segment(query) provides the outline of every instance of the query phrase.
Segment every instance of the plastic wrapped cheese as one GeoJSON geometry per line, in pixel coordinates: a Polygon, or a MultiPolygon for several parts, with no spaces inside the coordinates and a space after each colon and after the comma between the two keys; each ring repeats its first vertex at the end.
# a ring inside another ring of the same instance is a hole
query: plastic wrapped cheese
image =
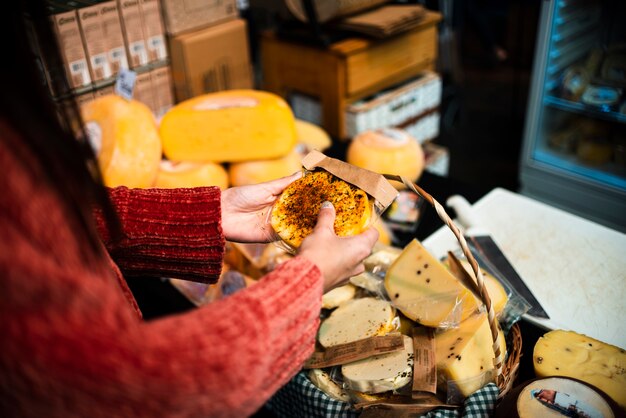
{"type": "Polygon", "coordinates": [[[300,153],[294,148],[289,154],[281,158],[266,160],[259,160],[236,163],[231,164],[228,171],[231,186],[240,186],[259,183],[276,179],[290,175],[302,169],[300,153]]]}
{"type": "Polygon", "coordinates": [[[154,186],[158,188],[176,188],[193,187],[216,186],[223,190],[228,187],[228,175],[225,168],[220,164],[208,162],[203,163],[183,162],[177,163],[166,160],[163,160],[160,165],[157,177],[154,186]]]}
{"type": "Polygon", "coordinates": [[[173,161],[192,161],[233,162],[279,158],[288,154],[296,145],[296,132],[294,116],[288,104],[280,97],[271,93],[253,90],[230,90],[200,96],[181,102],[166,113],[161,121],[160,130],[165,157],[173,161]]]}
{"type": "Polygon", "coordinates": [[[161,147],[161,142],[154,118],[149,108],[140,102],[133,100],[128,100],[116,95],[106,95],[87,103],[81,107],[81,111],[88,140],[95,151],[104,182],[108,186],[113,187],[122,185],[133,188],[143,188],[152,187],[158,172],[162,154],[161,147]]]}

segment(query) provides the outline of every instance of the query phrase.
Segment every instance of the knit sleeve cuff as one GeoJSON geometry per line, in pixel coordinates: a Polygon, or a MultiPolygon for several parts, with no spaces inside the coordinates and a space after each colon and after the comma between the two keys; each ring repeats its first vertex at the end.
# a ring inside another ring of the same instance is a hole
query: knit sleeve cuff
{"type": "Polygon", "coordinates": [[[117,236],[108,229],[100,213],[95,215],[101,236],[112,257],[126,275],[154,275],[179,278],[203,282],[215,282],[221,271],[225,242],[221,226],[220,188],[214,187],[167,189],[130,189],[125,187],[109,188],[109,196],[120,220],[121,228],[121,236],[117,236]]]}

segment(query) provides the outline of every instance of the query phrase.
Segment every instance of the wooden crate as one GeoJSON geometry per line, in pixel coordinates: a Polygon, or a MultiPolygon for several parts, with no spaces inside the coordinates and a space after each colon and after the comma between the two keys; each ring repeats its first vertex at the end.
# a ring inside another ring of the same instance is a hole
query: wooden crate
{"type": "Polygon", "coordinates": [[[383,40],[375,40],[356,37],[343,40],[324,48],[301,44],[278,38],[273,32],[264,33],[261,38],[261,54],[263,77],[263,88],[285,97],[292,91],[299,92],[319,98],[322,106],[322,125],[333,138],[348,139],[345,129],[344,112],[347,105],[393,85],[414,77],[426,69],[434,69],[437,52],[437,24],[441,19],[441,14],[428,11],[421,24],[415,28],[402,34],[383,40]]]}

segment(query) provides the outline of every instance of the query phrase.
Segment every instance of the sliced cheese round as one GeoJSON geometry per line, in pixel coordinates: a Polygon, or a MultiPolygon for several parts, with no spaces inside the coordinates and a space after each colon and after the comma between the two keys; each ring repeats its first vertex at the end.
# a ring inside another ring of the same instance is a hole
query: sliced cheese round
{"type": "Polygon", "coordinates": [[[358,275],[350,277],[349,282],[357,287],[364,289],[369,292],[376,295],[384,295],[384,284],[382,279],[376,275],[366,271],[358,275]]]}
{"type": "Polygon", "coordinates": [[[412,338],[403,335],[404,349],[396,352],[374,356],[361,360],[343,365],[341,369],[344,379],[344,383],[349,389],[367,393],[380,393],[400,389],[412,381],[413,365],[414,354],[412,338]]]}
{"type": "Polygon", "coordinates": [[[294,174],[302,169],[300,153],[295,148],[286,156],[275,159],[249,161],[229,164],[229,178],[231,186],[240,186],[260,183],[273,180],[294,174]]]}
{"type": "Polygon", "coordinates": [[[350,397],[348,394],[341,386],[331,379],[330,375],[325,371],[321,369],[312,369],[308,371],[308,376],[312,383],[330,397],[336,400],[346,402],[350,402],[350,397]]]}
{"type": "MultiPolygon", "coordinates": [[[[508,295],[502,284],[492,275],[482,268],[481,270],[486,288],[491,300],[494,311],[497,315],[503,311],[508,301],[508,295]]],[[[461,260],[461,262],[466,271],[473,277],[473,272],[470,264],[465,260],[461,260]]],[[[477,300],[478,304],[483,303],[477,300]]]]}
{"type": "Polygon", "coordinates": [[[296,118],[295,123],[297,135],[297,142],[305,145],[308,150],[314,150],[323,151],[332,145],[332,141],[329,135],[320,127],[312,123],[296,118]]]}
{"type": "Polygon", "coordinates": [[[182,102],[170,109],[161,120],[160,129],[164,153],[167,158],[174,161],[192,161],[237,162],[278,158],[286,155],[296,146],[296,132],[294,116],[288,104],[280,97],[272,93],[252,90],[229,90],[199,96],[182,102]]]}
{"type": "MultiPolygon", "coordinates": [[[[421,176],[425,165],[424,153],[419,142],[405,131],[399,129],[387,128],[378,130],[364,132],[356,136],[350,144],[347,151],[346,160],[350,164],[382,174],[394,174],[403,176],[414,182],[421,176]]],[[[401,183],[391,182],[398,188],[404,187],[401,183]]]]}
{"type": "Polygon", "coordinates": [[[351,300],[345,303],[333,311],[330,316],[321,323],[318,332],[318,340],[323,347],[329,347],[347,343],[379,335],[385,335],[389,332],[395,329],[394,320],[395,314],[394,310],[390,303],[384,300],[370,297],[351,300]]]}
{"type": "Polygon", "coordinates": [[[220,164],[207,162],[203,163],[183,162],[179,163],[163,160],[160,165],[157,177],[154,186],[158,188],[181,188],[211,186],[216,186],[223,190],[228,187],[228,175],[224,167],[220,164]]]}
{"type": "Polygon", "coordinates": [[[335,288],[326,293],[322,297],[322,308],[327,309],[333,309],[348,301],[353,299],[356,293],[356,287],[351,284],[346,284],[346,285],[335,288]]]}
{"type": "Polygon", "coordinates": [[[111,94],[103,96],[85,104],[81,108],[82,118],[87,127],[87,138],[96,152],[98,163],[105,185],[112,187],[123,185],[132,188],[147,188],[153,186],[159,167],[162,153],[161,142],[153,114],[147,106],[137,100],[127,100],[119,96],[111,94]]]}

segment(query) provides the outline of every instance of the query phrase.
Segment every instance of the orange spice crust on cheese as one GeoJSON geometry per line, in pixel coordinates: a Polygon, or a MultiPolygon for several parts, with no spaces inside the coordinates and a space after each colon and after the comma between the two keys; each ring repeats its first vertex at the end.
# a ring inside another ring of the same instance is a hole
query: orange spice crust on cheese
{"type": "Polygon", "coordinates": [[[335,233],[339,236],[349,236],[358,234],[364,231],[369,223],[371,215],[371,206],[367,194],[362,190],[324,170],[319,170],[308,173],[292,183],[285,189],[272,209],[271,224],[274,230],[284,242],[295,248],[299,247],[303,239],[311,233],[317,222],[319,212],[324,201],[332,202],[336,212],[336,217],[334,225],[335,233]]]}

